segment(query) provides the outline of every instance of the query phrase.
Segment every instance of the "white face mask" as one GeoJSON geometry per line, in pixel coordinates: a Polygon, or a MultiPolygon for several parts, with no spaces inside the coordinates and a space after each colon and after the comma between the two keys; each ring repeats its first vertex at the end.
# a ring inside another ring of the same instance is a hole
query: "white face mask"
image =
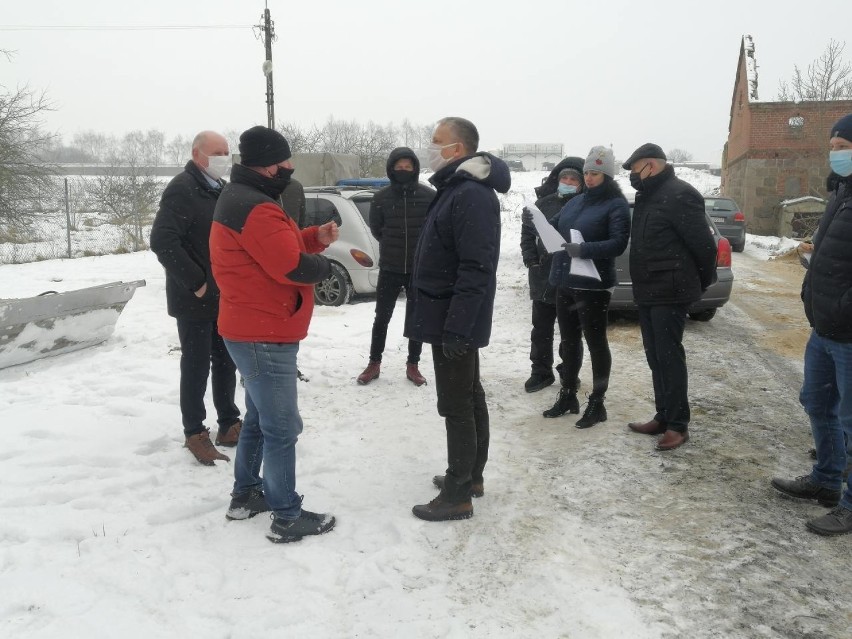
{"type": "Polygon", "coordinates": [[[434,143],[431,143],[427,148],[427,158],[430,169],[434,172],[436,172],[445,167],[452,160],[442,157],[442,150],[459,143],[453,143],[441,146],[434,143]]]}
{"type": "Polygon", "coordinates": [[[232,165],[232,161],[230,156],[208,156],[208,167],[204,170],[209,176],[215,180],[220,180],[223,176],[229,172],[232,165]]]}

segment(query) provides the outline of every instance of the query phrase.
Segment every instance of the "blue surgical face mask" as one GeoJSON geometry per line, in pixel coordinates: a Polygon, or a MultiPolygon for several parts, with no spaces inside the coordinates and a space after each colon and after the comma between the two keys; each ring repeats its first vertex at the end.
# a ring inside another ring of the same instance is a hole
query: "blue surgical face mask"
{"type": "Polygon", "coordinates": [[[831,169],[837,174],[843,177],[846,177],[852,175],[852,149],[846,149],[842,150],[830,151],[829,156],[829,161],[831,169]]]}
{"type": "Polygon", "coordinates": [[[573,194],[577,192],[577,186],[563,183],[559,183],[557,189],[559,195],[568,195],[573,194]]]}

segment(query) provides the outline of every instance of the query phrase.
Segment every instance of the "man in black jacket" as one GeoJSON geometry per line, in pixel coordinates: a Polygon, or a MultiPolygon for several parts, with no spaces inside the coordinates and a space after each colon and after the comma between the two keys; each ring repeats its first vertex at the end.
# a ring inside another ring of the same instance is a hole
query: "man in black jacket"
{"type": "MultiPolygon", "coordinates": [[[[419,183],[420,165],[416,155],[410,148],[400,147],[393,150],[388,157],[386,169],[391,184],[376,193],[371,203],[369,223],[372,234],[379,241],[380,251],[376,305],[368,367],[356,378],[359,384],[364,385],[379,377],[382,355],[385,347],[388,328],[400,291],[405,290],[406,296],[410,297],[411,274],[415,251],[428,207],[435,195],[435,190],[419,183]]],[[[418,387],[427,382],[418,369],[422,348],[422,341],[409,339],[406,377],[418,387]]]]}
{"type": "Polygon", "coordinates": [[[212,392],[218,419],[216,445],[236,447],[241,426],[240,412],[234,402],[236,382],[236,368],[217,329],[219,291],[213,278],[210,265],[209,238],[214,209],[224,183],[222,176],[231,164],[228,144],[223,135],[210,131],[203,131],[196,136],[192,145],[192,158],[181,173],[171,180],[164,191],[151,231],[150,245],[166,272],[166,296],[168,314],[176,318],[181,351],[180,370],[180,405],[186,446],[199,462],[205,465],[213,465],[215,460],[231,461],[214,447],[204,423],[206,416],[204,401],[208,378],[212,369],[212,392]]]}
{"type": "MultiPolygon", "coordinates": [[[[531,363],[531,375],[525,383],[525,391],[530,393],[539,391],[554,383],[553,359],[554,326],[557,318],[556,287],[548,283],[553,256],[547,252],[532,225],[522,224],[520,243],[523,262],[528,271],[529,292],[532,303],[532,324],[530,357],[531,363]]],[[[535,204],[548,220],[555,216],[569,200],[582,191],[584,158],[570,156],[559,163],[562,167],[557,176],[557,183],[552,192],[539,197],[535,204]]],[[[564,349],[560,341],[559,357],[564,358],[564,349]]],[[[561,374],[565,367],[564,362],[556,368],[561,374]]]]}
{"type": "Polygon", "coordinates": [[[634,298],[638,306],[644,349],[652,375],[656,414],[648,423],[629,423],[629,429],[643,434],[662,435],[655,446],[659,450],[671,450],[688,441],[689,410],[686,357],[682,342],[688,307],[699,299],[715,278],[717,248],[706,218],[704,200],[701,194],[689,184],[676,177],[672,166],[667,164],[665,154],[658,145],[649,143],[639,147],[622,166],[630,171],[631,185],[637,190],[633,215],[629,256],[634,298]]]}
{"type": "Polygon", "coordinates": [[[511,183],[508,166],[501,160],[487,153],[477,153],[479,137],[476,127],[465,118],[449,117],[438,121],[429,150],[429,166],[435,173],[429,180],[437,189],[417,244],[405,333],[406,337],[432,344],[438,412],[445,419],[448,465],[445,475],[435,476],[432,481],[441,491],[429,504],[413,506],[414,515],[424,520],[437,521],[469,518],[473,513],[471,497],[483,495],[483,471],[487,461],[489,441],[489,415],[479,371],[479,349],[489,344],[496,288],[496,275],[500,245],[500,205],[495,192],[506,193],[511,183]]]}
{"type": "Polygon", "coordinates": [[[815,500],[825,506],[835,507],[829,513],[806,523],[809,530],[822,535],[838,535],[852,533],[852,475],[847,477],[845,492],[842,477],[847,465],[847,440],[852,441],[852,113],[837,122],[831,129],[829,163],[838,180],[814,238],[810,264],[803,283],[802,298],[806,315],[813,330],[807,344],[804,359],[804,380],[799,399],[809,417],[816,449],[816,461],[810,473],[792,480],[774,478],[771,485],[781,492],[798,498],[815,500]]]}

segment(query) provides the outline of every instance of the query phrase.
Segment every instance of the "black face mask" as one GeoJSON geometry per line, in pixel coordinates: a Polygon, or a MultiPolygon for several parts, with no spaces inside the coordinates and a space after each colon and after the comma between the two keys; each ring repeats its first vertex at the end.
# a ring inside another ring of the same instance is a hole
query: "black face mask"
{"type": "Polygon", "coordinates": [[[643,178],[641,177],[642,173],[649,165],[645,164],[640,171],[636,172],[630,172],[629,177],[630,183],[633,188],[638,191],[643,190],[643,178]]]}
{"type": "Polygon", "coordinates": [[[391,171],[392,181],[399,184],[404,185],[412,182],[416,179],[416,175],[414,171],[406,170],[399,170],[395,169],[391,171]]]}

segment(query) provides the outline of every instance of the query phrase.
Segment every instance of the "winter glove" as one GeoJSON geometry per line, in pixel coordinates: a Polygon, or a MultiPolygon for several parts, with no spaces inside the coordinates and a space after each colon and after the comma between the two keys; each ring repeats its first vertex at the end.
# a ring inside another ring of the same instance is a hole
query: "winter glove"
{"type": "Polygon", "coordinates": [[[522,211],[521,219],[523,224],[529,226],[533,226],[533,217],[532,213],[525,207],[522,211]]]}
{"type": "Polygon", "coordinates": [[[524,265],[527,269],[532,268],[540,266],[540,264],[537,260],[527,259],[528,260],[524,260],[524,265]]]}
{"type": "Polygon", "coordinates": [[[443,353],[446,358],[450,360],[455,360],[463,356],[468,350],[468,346],[464,337],[454,333],[445,332],[442,339],[443,345],[443,353]]]}
{"type": "Polygon", "coordinates": [[[568,254],[571,258],[580,258],[581,244],[577,243],[566,243],[562,245],[564,249],[568,254]]]}

